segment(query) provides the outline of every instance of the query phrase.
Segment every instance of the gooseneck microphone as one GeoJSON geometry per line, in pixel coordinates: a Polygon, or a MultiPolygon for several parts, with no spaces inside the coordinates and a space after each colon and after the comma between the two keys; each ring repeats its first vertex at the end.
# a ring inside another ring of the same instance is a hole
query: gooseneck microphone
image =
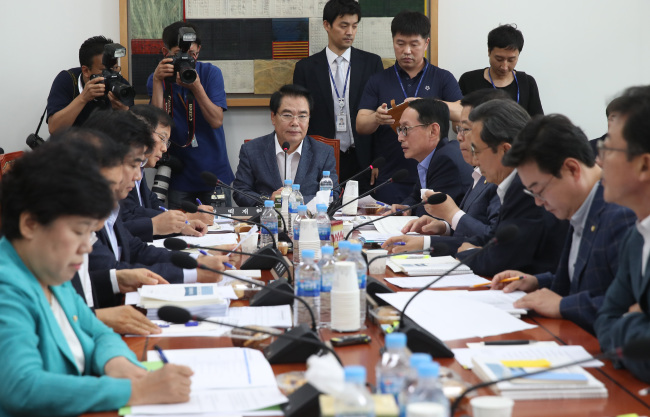
{"type": "Polygon", "coordinates": [[[491,381],[483,382],[469,387],[454,400],[451,407],[451,411],[450,415],[453,416],[463,398],[469,393],[478,389],[497,384],[497,383],[553,371],[595,360],[606,359],[621,359],[644,360],[650,359],[650,338],[643,338],[631,341],[624,345],[602,353],[595,356],[575,361],[560,365],[542,369],[528,373],[520,373],[491,381]]]}
{"type": "Polygon", "coordinates": [[[343,185],[352,180],[353,180],[368,171],[370,171],[375,168],[380,168],[384,165],[385,161],[385,157],[381,156],[372,161],[372,162],[369,166],[365,168],[348,179],[340,183],[335,187],[332,189],[335,190],[341,188],[343,185]]]}
{"type": "Polygon", "coordinates": [[[357,197],[338,207],[332,209],[332,213],[337,211],[357,200],[369,195],[376,190],[390,183],[396,182],[400,181],[404,179],[408,176],[408,172],[405,168],[400,170],[396,171],[392,177],[386,181],[367,191],[363,193],[357,197]]]}
{"type": "Polygon", "coordinates": [[[290,147],[290,143],[287,141],[286,141],[282,144],[282,148],[284,155],[284,180],[288,179],[287,178],[287,157],[288,151],[290,147]]]}
{"type": "Polygon", "coordinates": [[[360,224],[353,227],[348,233],[345,237],[346,241],[355,229],[356,230],[361,227],[378,221],[388,217],[394,216],[413,209],[426,204],[433,204],[431,205],[439,204],[443,202],[447,199],[447,195],[443,193],[437,193],[428,197],[427,200],[420,202],[403,209],[399,209],[395,212],[384,215],[371,220],[360,224]]]}
{"type": "MultiPolygon", "coordinates": [[[[192,314],[187,310],[183,308],[174,306],[162,306],[158,311],[158,316],[160,320],[175,324],[184,324],[190,321],[200,321],[238,329],[247,330],[256,333],[260,333],[274,336],[280,339],[284,338],[296,343],[299,345],[305,343],[313,345],[332,353],[339,363],[344,366],[340,358],[333,349],[328,346],[318,338],[314,339],[295,336],[290,332],[282,333],[279,332],[275,333],[251,327],[233,325],[225,322],[221,322],[198,316],[192,314]]],[[[265,348],[264,353],[268,360],[272,363],[266,350],[277,342],[273,342],[269,347],[265,348]]]]}

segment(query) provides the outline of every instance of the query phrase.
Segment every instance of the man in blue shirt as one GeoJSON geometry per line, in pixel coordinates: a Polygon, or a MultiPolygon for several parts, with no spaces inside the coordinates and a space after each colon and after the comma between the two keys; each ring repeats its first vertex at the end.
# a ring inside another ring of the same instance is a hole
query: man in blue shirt
{"type": "Polygon", "coordinates": [[[436,98],[446,102],[450,110],[451,120],[458,121],[462,109],[459,103],[462,94],[454,76],[449,72],[431,64],[423,57],[430,40],[430,20],[420,12],[403,11],[394,18],[391,25],[396,64],[373,76],[367,82],[359,106],[356,125],[358,134],[371,134],[376,132],[372,157],[385,156],[386,163],[380,172],[374,171],[370,184],[381,183],[389,179],[395,171],[405,168],[409,170],[409,177],[403,182],[389,184],[377,190],[375,194],[376,198],[387,203],[401,203],[409,194],[418,177],[415,161],[407,161],[403,154],[397,135],[389,126],[396,121],[388,113],[388,106],[392,99],[397,103],[425,97],[436,98]]]}
{"type": "MultiPolygon", "coordinates": [[[[149,77],[147,87],[153,105],[165,109],[165,92],[169,93],[170,105],[175,126],[172,131],[170,153],[182,162],[184,168],[172,174],[169,193],[169,208],[179,208],[182,200],[195,202],[197,198],[207,204],[211,201],[214,185],[205,184],[199,175],[204,171],[213,172],[223,183],[230,184],[234,178],[228,159],[223,126],[223,113],[227,108],[223,77],[220,69],[209,63],[196,62],[196,79],[190,85],[181,81],[172,64],[172,58],[180,49],[178,42],[179,28],[192,28],[196,33],[196,39],[187,52],[192,58],[197,59],[201,48],[201,41],[196,27],[189,23],[180,21],[165,27],[162,37],[164,44],[163,50],[164,58],[149,77]],[[186,105],[194,103],[195,115],[189,114],[186,105]],[[170,77],[176,81],[165,86],[165,79],[170,77]],[[188,118],[193,119],[194,123],[188,123],[188,118]]],[[[230,195],[226,189],[226,204],[230,206],[230,195]]]]}

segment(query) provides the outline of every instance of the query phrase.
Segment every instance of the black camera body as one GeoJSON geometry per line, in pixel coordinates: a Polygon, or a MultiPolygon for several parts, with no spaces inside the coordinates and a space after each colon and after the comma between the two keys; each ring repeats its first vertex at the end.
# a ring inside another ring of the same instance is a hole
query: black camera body
{"type": "Polygon", "coordinates": [[[115,43],[104,45],[104,51],[102,59],[102,63],[105,68],[100,74],[94,74],[90,76],[90,79],[94,79],[98,77],[104,77],[105,93],[107,95],[109,91],[113,93],[118,100],[127,105],[134,99],[136,94],[134,88],[128,84],[123,82],[119,73],[111,69],[117,64],[117,59],[126,55],[126,49],[122,45],[115,43]]]}
{"type": "Polygon", "coordinates": [[[178,35],[178,45],[180,49],[175,55],[171,56],[172,60],[171,64],[174,66],[174,72],[173,79],[175,80],[177,73],[179,75],[181,82],[188,84],[192,83],[197,79],[197,74],[195,69],[196,61],[188,52],[192,43],[196,41],[196,33],[191,27],[180,27],[178,35]]]}

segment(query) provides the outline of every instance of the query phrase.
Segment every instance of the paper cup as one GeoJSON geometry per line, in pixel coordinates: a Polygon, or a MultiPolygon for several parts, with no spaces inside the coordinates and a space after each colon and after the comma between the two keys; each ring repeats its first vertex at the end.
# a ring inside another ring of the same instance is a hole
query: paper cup
{"type": "Polygon", "coordinates": [[[317,222],[315,219],[302,219],[300,223],[300,235],[299,240],[301,247],[303,242],[312,241],[316,241],[320,242],[320,238],[318,233],[317,222]]]}
{"type": "Polygon", "coordinates": [[[432,191],[434,190],[426,189],[420,189],[421,200],[422,199],[426,198],[425,197],[425,193],[428,191],[432,191]]]}
{"type": "Polygon", "coordinates": [[[479,396],[470,400],[470,404],[472,408],[474,417],[511,417],[514,402],[512,399],[500,396],[479,396]]]}
{"type": "Polygon", "coordinates": [[[373,275],[381,275],[385,274],[386,269],[387,257],[388,251],[385,249],[373,249],[366,251],[367,258],[369,265],[369,273],[373,275]],[[379,256],[384,256],[374,261],[372,260],[379,256]]]}
{"type": "Polygon", "coordinates": [[[406,412],[406,417],[446,417],[448,412],[443,405],[435,403],[427,402],[421,402],[417,403],[412,403],[407,405],[406,412]]]}
{"type": "Polygon", "coordinates": [[[348,205],[345,204],[358,197],[358,182],[354,180],[350,180],[346,185],[342,201],[343,205],[346,205],[342,210],[342,214],[347,215],[356,215],[358,207],[358,200],[354,201],[348,205]]]}
{"type": "Polygon", "coordinates": [[[240,233],[240,239],[244,239],[240,247],[243,252],[253,253],[257,250],[258,238],[259,235],[256,232],[246,237],[247,233],[240,233]]]}

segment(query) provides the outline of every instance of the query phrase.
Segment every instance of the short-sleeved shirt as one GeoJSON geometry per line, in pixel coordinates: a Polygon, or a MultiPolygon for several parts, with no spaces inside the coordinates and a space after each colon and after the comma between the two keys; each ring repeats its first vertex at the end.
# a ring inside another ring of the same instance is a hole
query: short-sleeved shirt
{"type": "MultiPolygon", "coordinates": [[[[526,109],[530,116],[534,116],[539,114],[544,115],[537,85],[535,79],[531,76],[521,71],[516,71],[517,82],[514,81],[506,87],[496,87],[508,93],[516,102],[519,90],[519,104],[526,109]]],[[[466,95],[474,91],[494,87],[490,81],[485,79],[484,74],[485,69],[480,69],[467,72],[462,75],[459,80],[459,85],[463,94],[466,95]]]]}
{"type": "MultiPolygon", "coordinates": [[[[173,118],[175,126],[172,130],[171,136],[172,144],[169,149],[170,155],[175,156],[183,163],[183,169],[173,173],[170,184],[170,188],[180,191],[189,192],[200,192],[211,191],[214,187],[204,183],[200,176],[203,171],[209,171],[216,175],[223,183],[229,184],[235,179],[228,158],[223,126],[213,129],[203,115],[200,105],[196,104],[196,112],[195,135],[198,147],[189,146],[182,148],[188,141],[187,117],[184,103],[190,91],[174,83],[172,87],[173,95],[173,118]]],[[[209,63],[197,62],[196,69],[202,85],[207,95],[212,102],[226,111],[227,107],[223,76],[219,68],[209,63]]],[[[153,90],[153,72],[149,77],[147,83],[147,90],[151,97],[153,90]]]]}
{"type": "MultiPolygon", "coordinates": [[[[462,99],[462,93],[454,76],[448,71],[435,66],[424,60],[428,68],[422,80],[424,70],[420,71],[414,78],[410,78],[408,74],[396,64],[372,76],[366,84],[360,103],[359,108],[374,111],[384,103],[390,105],[391,100],[395,100],[396,104],[402,103],[406,97],[414,97],[420,83],[420,87],[417,96],[424,98],[436,98],[444,101],[453,102],[462,99]],[[404,92],[400,85],[395,71],[396,67],[402,81],[404,92]]],[[[396,170],[406,168],[409,172],[409,177],[402,182],[409,183],[414,183],[418,181],[417,168],[417,161],[405,158],[396,134],[389,125],[380,125],[374,135],[375,139],[373,157],[383,156],[387,159],[384,167],[379,170],[378,183],[388,180],[396,170]]]]}
{"type": "MultiPolygon", "coordinates": [[[[64,70],[59,73],[53,82],[47,102],[47,116],[48,120],[54,114],[68,106],[79,94],[79,88],[78,83],[82,73],[80,66],[69,70],[64,70]]],[[[74,126],[80,126],[87,120],[91,113],[97,109],[107,109],[111,108],[110,102],[106,99],[96,99],[86,104],[73,123],[74,126]]],[[[120,81],[127,84],[129,83],[120,75],[120,81]]],[[[133,105],[133,100],[128,105],[133,105]]]]}

